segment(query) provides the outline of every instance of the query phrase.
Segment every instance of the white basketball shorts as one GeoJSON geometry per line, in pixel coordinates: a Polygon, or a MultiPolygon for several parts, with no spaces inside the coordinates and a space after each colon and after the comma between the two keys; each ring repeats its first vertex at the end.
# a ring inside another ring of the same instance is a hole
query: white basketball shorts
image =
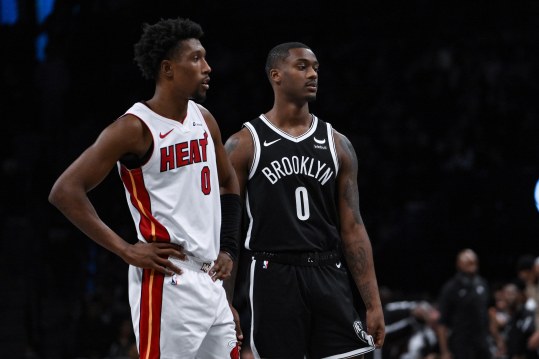
{"type": "Polygon", "coordinates": [[[153,270],[129,266],[129,299],[134,330],[140,359],[210,359],[239,358],[233,318],[221,280],[214,282],[207,273],[212,264],[188,256],[186,261],[173,258],[169,258],[174,264],[182,269],[183,273],[179,275],[166,276],[153,270]]]}

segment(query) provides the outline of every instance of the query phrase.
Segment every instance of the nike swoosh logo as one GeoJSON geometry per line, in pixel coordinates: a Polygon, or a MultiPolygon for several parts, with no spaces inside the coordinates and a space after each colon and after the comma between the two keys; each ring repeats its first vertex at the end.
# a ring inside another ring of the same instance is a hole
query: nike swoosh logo
{"type": "Polygon", "coordinates": [[[264,146],[266,147],[271,145],[281,140],[280,138],[276,140],[270,142],[264,141],[264,146]]]}
{"type": "Polygon", "coordinates": [[[167,132],[163,134],[164,133],[160,133],[159,136],[161,139],[162,139],[169,135],[173,130],[172,128],[171,130],[170,130],[167,132]]]}
{"type": "Polygon", "coordinates": [[[314,136],[314,141],[319,144],[325,144],[326,140],[327,139],[320,140],[315,137],[314,136]]]}
{"type": "Polygon", "coordinates": [[[336,263],[336,267],[339,268],[341,267],[341,262],[337,262],[339,263],[336,263]]]}

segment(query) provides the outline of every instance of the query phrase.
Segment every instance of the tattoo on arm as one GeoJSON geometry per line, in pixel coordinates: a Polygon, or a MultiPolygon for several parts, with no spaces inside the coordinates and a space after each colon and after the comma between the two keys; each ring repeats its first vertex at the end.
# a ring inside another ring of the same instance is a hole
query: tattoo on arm
{"type": "Polygon", "coordinates": [[[357,170],[358,166],[355,151],[350,141],[343,136],[341,140],[341,146],[344,151],[344,155],[349,159],[350,165],[350,170],[349,177],[345,179],[346,181],[342,195],[343,195],[346,203],[354,215],[354,219],[357,224],[363,224],[363,221],[359,211],[359,194],[357,186],[357,180],[352,176],[357,176],[357,170]]]}
{"type": "Polygon", "coordinates": [[[366,307],[370,307],[372,304],[373,293],[371,292],[370,283],[367,283],[363,284],[358,288],[362,298],[366,307]]]}
{"type": "Polygon", "coordinates": [[[239,140],[237,138],[233,137],[226,142],[224,146],[227,153],[228,154],[232,153],[237,147],[238,145],[239,140]]]}
{"type": "MultiPolygon", "coordinates": [[[[364,271],[367,270],[368,264],[366,251],[361,247],[354,250],[345,251],[346,259],[350,271],[351,271],[353,278],[359,278],[364,271]]],[[[371,291],[371,285],[369,282],[358,284],[358,289],[364,302],[366,306],[370,306],[372,300],[373,294],[371,291]]]]}
{"type": "Polygon", "coordinates": [[[341,181],[341,201],[346,208],[347,216],[353,217],[347,220],[347,226],[353,227],[352,233],[348,234],[355,238],[345,241],[344,246],[344,253],[348,267],[360,293],[364,303],[367,308],[373,307],[377,300],[376,281],[372,279],[372,261],[370,251],[368,244],[368,238],[364,232],[363,223],[359,208],[359,193],[357,181],[358,169],[358,163],[355,151],[352,144],[345,136],[341,135],[340,140],[341,161],[343,170],[341,181]]]}
{"type": "Polygon", "coordinates": [[[367,266],[367,256],[363,248],[359,247],[352,250],[345,250],[346,259],[348,266],[355,278],[360,275],[366,270],[367,266]]]}

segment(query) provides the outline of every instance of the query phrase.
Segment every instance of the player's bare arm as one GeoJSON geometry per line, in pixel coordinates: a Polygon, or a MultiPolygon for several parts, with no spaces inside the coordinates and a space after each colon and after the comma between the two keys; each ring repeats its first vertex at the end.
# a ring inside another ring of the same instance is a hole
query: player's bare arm
{"type": "MultiPolygon", "coordinates": [[[[217,165],[219,174],[220,190],[221,195],[226,194],[239,194],[239,186],[237,177],[234,169],[231,164],[224,147],[220,131],[217,123],[213,115],[206,109],[200,105],[199,106],[210,131],[215,146],[216,152],[217,165]]],[[[220,251],[218,257],[209,273],[215,280],[220,279],[224,281],[224,286],[233,316],[236,328],[236,335],[240,348],[243,340],[243,334],[241,328],[239,315],[235,308],[231,305],[232,299],[232,293],[227,284],[235,271],[234,263],[230,255],[224,251],[220,251]]]]}
{"type": "MultiPolygon", "coordinates": [[[[244,198],[245,189],[248,177],[248,170],[252,161],[253,146],[252,139],[247,129],[244,128],[230,137],[226,142],[224,146],[229,159],[238,180],[240,188],[240,195],[243,204],[244,198]]],[[[229,278],[224,282],[224,286],[227,293],[227,297],[231,300],[233,297],[234,289],[234,285],[237,273],[237,266],[235,266],[229,278]]]]}
{"type": "MultiPolygon", "coordinates": [[[[213,115],[206,109],[202,106],[198,105],[203,115],[212,137],[215,146],[219,181],[221,195],[230,194],[234,194],[239,195],[239,186],[236,174],[227,156],[223,143],[219,127],[213,115]]],[[[220,251],[217,259],[209,274],[213,277],[214,280],[220,279],[224,280],[230,277],[234,266],[233,260],[229,253],[225,251],[220,251]]]]}
{"type": "Polygon", "coordinates": [[[377,348],[383,345],[385,333],[385,327],[382,308],[373,261],[372,248],[368,235],[359,210],[359,195],[357,182],[358,166],[355,151],[350,141],[343,135],[334,130],[335,141],[340,167],[337,180],[338,192],[338,202],[344,255],[350,271],[367,309],[367,330],[374,338],[377,348]]]}
{"type": "MultiPolygon", "coordinates": [[[[244,128],[230,137],[226,142],[224,146],[230,162],[238,180],[240,191],[240,196],[243,201],[248,175],[248,170],[252,161],[253,147],[252,139],[247,129],[244,128]]],[[[237,266],[234,266],[231,276],[224,281],[224,286],[236,324],[236,328],[240,328],[240,318],[238,312],[232,305],[232,301],[237,273],[237,266]]]]}
{"type": "Polygon", "coordinates": [[[249,169],[252,163],[254,150],[253,140],[249,131],[245,127],[243,129],[233,135],[226,141],[225,146],[226,151],[230,160],[231,164],[235,171],[239,183],[240,191],[240,195],[243,200],[244,197],[246,184],[249,176],[249,169]]]}
{"type": "MultiPolygon", "coordinates": [[[[246,142],[247,129],[242,129],[241,131],[232,135],[226,142],[224,146],[230,162],[238,180],[240,191],[240,195],[243,204],[243,201],[248,174],[249,153],[252,153],[252,142],[246,142]]],[[[237,266],[235,266],[229,278],[224,282],[224,286],[227,293],[227,297],[232,301],[234,290],[234,285],[237,273],[237,266]]]]}
{"type": "Polygon", "coordinates": [[[142,157],[151,145],[151,135],[136,117],[128,115],[117,120],[103,130],[95,142],[76,159],[55,182],[49,196],[49,201],[54,205],[76,226],[86,235],[100,245],[121,257],[127,263],[140,267],[154,269],[160,272],[170,274],[171,270],[181,274],[181,270],[168,261],[168,256],[183,257],[182,248],[176,245],[168,243],[157,243],[147,244],[143,243],[131,244],[119,236],[102,221],[86,194],[100,184],[115,166],[117,161],[127,154],[132,154],[142,157]]]}

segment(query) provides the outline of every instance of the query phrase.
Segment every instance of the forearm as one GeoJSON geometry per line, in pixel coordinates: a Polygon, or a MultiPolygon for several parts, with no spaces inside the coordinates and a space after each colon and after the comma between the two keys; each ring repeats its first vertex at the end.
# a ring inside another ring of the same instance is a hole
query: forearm
{"type": "Polygon", "coordinates": [[[223,282],[223,286],[225,290],[229,303],[232,304],[233,300],[235,285],[237,275],[238,265],[237,260],[234,264],[230,277],[224,280],[223,282]]]}
{"type": "Polygon", "coordinates": [[[230,194],[235,194],[239,195],[240,193],[240,189],[237,177],[231,165],[229,169],[226,173],[228,174],[220,178],[220,193],[221,195],[230,194]]]}
{"type": "Polygon", "coordinates": [[[343,245],[344,256],[353,279],[365,304],[367,310],[377,309],[381,308],[381,303],[375,271],[371,244],[363,224],[356,224],[353,229],[346,231],[342,231],[343,245]]]}

